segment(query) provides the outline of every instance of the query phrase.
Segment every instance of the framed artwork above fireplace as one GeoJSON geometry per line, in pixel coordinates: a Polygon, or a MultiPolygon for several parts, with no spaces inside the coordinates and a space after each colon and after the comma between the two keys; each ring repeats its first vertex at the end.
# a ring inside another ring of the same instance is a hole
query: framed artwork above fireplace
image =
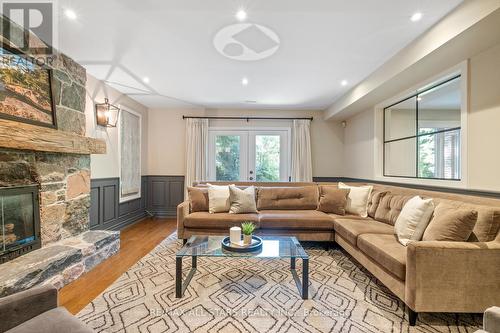
{"type": "Polygon", "coordinates": [[[31,57],[24,54],[20,51],[4,44],[0,46],[0,117],[6,119],[13,120],[46,127],[57,128],[55,102],[53,97],[52,76],[52,70],[44,65],[38,63],[31,57]]]}

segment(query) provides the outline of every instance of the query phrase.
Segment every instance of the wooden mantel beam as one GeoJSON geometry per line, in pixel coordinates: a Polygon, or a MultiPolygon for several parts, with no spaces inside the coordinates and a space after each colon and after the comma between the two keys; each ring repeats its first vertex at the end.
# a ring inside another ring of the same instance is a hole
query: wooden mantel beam
{"type": "Polygon", "coordinates": [[[25,150],[51,152],[81,154],[106,154],[106,144],[104,140],[86,137],[63,131],[8,120],[0,119],[0,148],[5,148],[25,150]]]}

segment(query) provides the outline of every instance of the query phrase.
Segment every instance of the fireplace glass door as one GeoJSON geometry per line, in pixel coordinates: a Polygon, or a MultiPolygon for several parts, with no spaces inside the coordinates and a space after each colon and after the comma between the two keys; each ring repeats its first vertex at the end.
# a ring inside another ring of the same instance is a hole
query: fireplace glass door
{"type": "Polygon", "coordinates": [[[35,243],[39,243],[37,228],[39,228],[37,200],[37,190],[31,187],[21,188],[0,189],[0,254],[4,254],[21,249],[27,246],[31,247],[35,243]]]}

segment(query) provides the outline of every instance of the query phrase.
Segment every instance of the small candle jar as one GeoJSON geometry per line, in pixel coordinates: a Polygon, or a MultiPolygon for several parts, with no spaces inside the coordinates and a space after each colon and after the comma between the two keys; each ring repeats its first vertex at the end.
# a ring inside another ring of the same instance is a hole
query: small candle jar
{"type": "Polygon", "coordinates": [[[230,228],[230,242],[232,243],[236,243],[236,244],[240,243],[241,239],[241,228],[236,226],[230,228]]]}

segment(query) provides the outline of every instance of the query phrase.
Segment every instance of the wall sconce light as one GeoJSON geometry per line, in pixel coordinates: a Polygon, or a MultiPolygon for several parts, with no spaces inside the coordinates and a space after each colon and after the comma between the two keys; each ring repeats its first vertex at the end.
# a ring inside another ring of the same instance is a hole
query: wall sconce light
{"type": "Polygon", "coordinates": [[[106,98],[104,103],[95,103],[96,115],[96,121],[97,125],[105,127],[116,127],[119,115],[120,108],[114,105],[110,104],[108,98],[106,98]]]}

